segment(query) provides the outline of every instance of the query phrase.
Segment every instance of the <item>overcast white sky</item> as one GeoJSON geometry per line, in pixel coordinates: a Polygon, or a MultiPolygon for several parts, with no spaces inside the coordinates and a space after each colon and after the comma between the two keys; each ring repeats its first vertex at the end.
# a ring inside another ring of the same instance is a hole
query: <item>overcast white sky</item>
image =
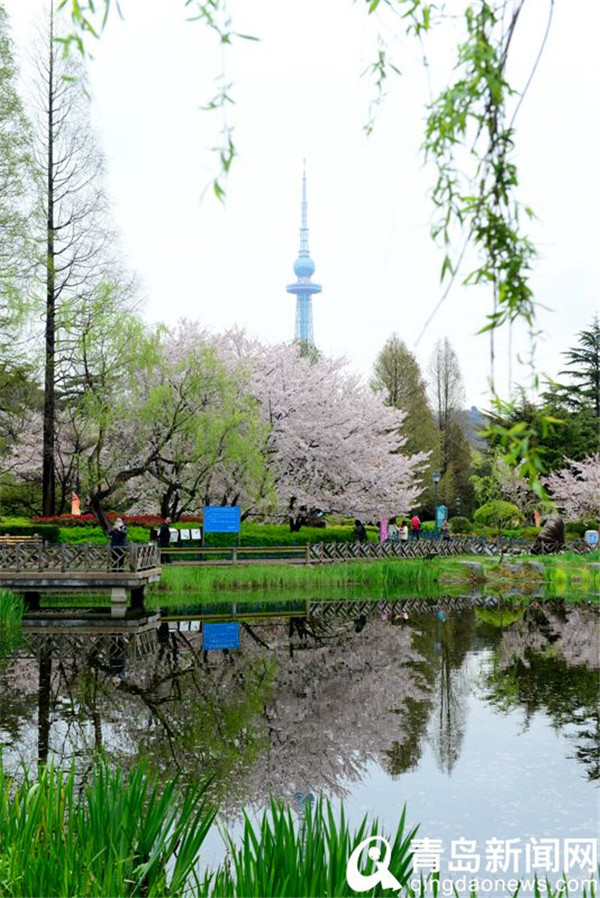
{"type": "MultiPolygon", "coordinates": [[[[307,159],[310,247],[323,293],[313,298],[315,342],[326,354],[345,355],[366,377],[386,339],[395,331],[415,353],[425,372],[435,341],[447,335],[459,356],[469,404],[487,405],[488,339],[475,335],[490,310],[488,295],[478,289],[456,286],[417,344],[418,336],[440,296],[439,273],[443,253],[430,240],[432,172],[424,167],[419,150],[427,86],[416,45],[407,38],[396,42],[396,60],[404,75],[392,83],[372,137],[363,134],[372,90],[362,73],[375,56],[377,30],[387,26],[351,0],[238,0],[229,5],[236,30],[258,36],[261,42],[237,42],[224,60],[236,103],[229,111],[239,155],[228,181],[226,205],[202,193],[215,168],[209,149],[218,142],[219,118],[199,109],[213,94],[221,62],[215,39],[201,24],[187,22],[183,0],[120,0],[124,20],[113,15],[90,64],[93,113],[108,164],[108,186],[127,259],[142,281],[148,319],[174,323],[182,317],[197,318],[214,332],[238,324],[268,342],[293,338],[295,298],[285,292],[298,250],[302,159],[307,159]]],[[[552,31],[536,77],[516,123],[522,199],[539,215],[530,232],[541,254],[532,282],[540,305],[537,371],[554,375],[562,366],[561,354],[598,311],[598,73],[597,64],[598,4],[585,0],[557,0],[552,31]]],[[[550,0],[530,0],[517,47],[516,85],[523,84],[543,35],[550,0]]],[[[5,0],[18,46],[25,47],[43,0],[5,0]]],[[[506,340],[499,340],[498,391],[508,392],[506,340]]],[[[523,329],[515,334],[515,350],[527,351],[523,329]]],[[[529,370],[514,368],[514,380],[525,384],[529,370]]],[[[443,67],[430,73],[434,84],[447,73],[443,67]]]]}

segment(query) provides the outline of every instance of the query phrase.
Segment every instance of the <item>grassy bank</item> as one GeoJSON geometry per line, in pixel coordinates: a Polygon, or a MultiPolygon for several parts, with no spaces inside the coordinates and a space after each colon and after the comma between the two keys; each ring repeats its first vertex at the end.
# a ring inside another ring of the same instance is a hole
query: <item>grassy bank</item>
{"type": "Polygon", "coordinates": [[[251,592],[273,590],[294,594],[312,592],[319,594],[353,588],[368,590],[374,595],[388,595],[395,590],[424,592],[470,588],[474,580],[481,579],[491,587],[498,587],[544,583],[562,589],[591,594],[599,589],[600,573],[575,554],[572,558],[530,559],[543,564],[543,572],[531,567],[525,559],[506,561],[476,557],[457,560],[445,558],[358,562],[325,565],[241,564],[224,567],[212,566],[200,567],[169,565],[163,567],[161,580],[156,589],[159,595],[168,592],[179,594],[192,593],[198,596],[209,596],[216,593],[251,592]],[[481,575],[467,565],[463,561],[470,561],[480,566],[481,575]]]}
{"type": "Polygon", "coordinates": [[[158,588],[160,592],[169,591],[177,593],[194,592],[198,594],[209,594],[216,591],[282,589],[290,591],[296,590],[322,592],[329,589],[356,586],[368,587],[378,594],[396,586],[410,586],[421,590],[439,582],[440,566],[435,561],[410,560],[405,562],[390,561],[352,562],[326,565],[242,564],[220,567],[214,566],[180,567],[176,565],[165,565],[162,569],[162,576],[158,588]]]}

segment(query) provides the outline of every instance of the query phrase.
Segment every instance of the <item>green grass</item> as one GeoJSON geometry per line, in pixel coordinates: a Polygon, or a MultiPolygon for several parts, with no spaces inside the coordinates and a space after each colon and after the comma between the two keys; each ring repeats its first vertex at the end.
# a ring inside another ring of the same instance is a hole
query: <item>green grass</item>
{"type": "Polygon", "coordinates": [[[319,565],[254,564],[222,566],[179,566],[175,564],[163,566],[160,584],[156,587],[160,594],[171,592],[179,595],[191,593],[204,598],[222,592],[233,592],[278,590],[282,593],[312,593],[320,595],[341,590],[369,591],[372,595],[387,596],[396,590],[422,594],[428,591],[436,594],[458,592],[470,589],[472,576],[461,560],[470,560],[482,564],[484,579],[492,585],[539,583],[540,575],[528,568],[527,561],[541,561],[544,566],[543,579],[556,594],[562,586],[565,591],[585,595],[596,592],[600,581],[600,574],[576,555],[566,561],[526,558],[503,560],[475,557],[458,560],[445,558],[354,562],[319,565]],[[516,573],[511,572],[509,565],[519,563],[516,573]]]}
{"type": "Polygon", "coordinates": [[[435,561],[405,560],[398,561],[351,562],[325,565],[243,564],[219,567],[215,566],[186,566],[168,565],[163,566],[159,590],[177,593],[193,592],[197,595],[205,595],[220,590],[263,590],[267,589],[306,590],[322,593],[329,589],[356,586],[367,587],[380,594],[396,586],[407,586],[424,589],[437,583],[441,568],[435,561]]]}
{"type": "Polygon", "coordinates": [[[6,590],[0,590],[0,658],[10,654],[18,647],[22,640],[22,631],[21,627],[24,608],[24,604],[22,598],[6,590]]]}
{"type": "Polygon", "coordinates": [[[24,609],[23,599],[8,590],[0,590],[0,624],[3,630],[10,627],[20,627],[24,609]]]}

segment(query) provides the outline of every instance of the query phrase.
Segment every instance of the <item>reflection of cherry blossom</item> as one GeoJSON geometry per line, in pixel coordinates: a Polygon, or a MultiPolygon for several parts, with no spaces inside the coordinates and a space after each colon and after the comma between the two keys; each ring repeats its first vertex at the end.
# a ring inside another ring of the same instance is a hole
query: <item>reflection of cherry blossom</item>
{"type": "MultiPolygon", "coordinates": [[[[314,636],[288,638],[288,621],[251,627],[266,648],[244,631],[241,656],[212,652],[204,663],[199,633],[171,634],[168,646],[157,644],[151,654],[127,660],[123,675],[116,683],[109,664],[83,643],[54,643],[50,703],[52,709],[49,737],[50,753],[67,764],[76,756],[78,765],[88,766],[97,747],[125,766],[148,751],[154,763],[167,770],[181,769],[193,777],[210,770],[217,773],[222,806],[234,812],[247,805],[263,805],[270,792],[287,799],[323,791],[343,795],[348,784],[359,779],[370,761],[386,764],[388,750],[412,737],[402,715],[408,699],[423,700],[428,696],[418,673],[408,664],[415,659],[409,629],[376,621],[367,623],[358,634],[352,621],[326,626],[314,636]]],[[[22,727],[29,732],[28,744],[20,746],[31,764],[36,756],[37,689],[38,681],[36,661],[23,655],[10,665],[5,687],[13,690],[17,681],[28,713],[22,727]]]]}
{"type": "MultiPolygon", "coordinates": [[[[325,637],[320,645],[309,638],[303,645],[301,641],[290,658],[287,644],[282,643],[276,650],[279,668],[272,699],[266,708],[270,737],[270,748],[249,774],[249,794],[253,801],[262,802],[269,791],[288,799],[296,792],[308,793],[323,790],[336,794],[345,794],[345,784],[359,780],[370,760],[385,764],[387,752],[395,742],[401,743],[410,737],[403,723],[403,711],[407,699],[425,700],[426,691],[417,674],[407,663],[416,658],[411,646],[410,630],[374,621],[368,623],[360,633],[355,633],[352,622],[339,630],[336,638],[325,637]]],[[[275,628],[261,628],[260,637],[271,645],[276,634],[275,628]]]]}
{"type": "Polygon", "coordinates": [[[600,669],[600,618],[594,609],[582,607],[572,607],[565,616],[546,605],[539,609],[530,609],[523,619],[514,623],[503,632],[499,650],[499,660],[501,669],[507,669],[516,659],[527,665],[527,652],[540,652],[552,644],[552,650],[570,666],[583,665],[592,670],[600,669]]]}

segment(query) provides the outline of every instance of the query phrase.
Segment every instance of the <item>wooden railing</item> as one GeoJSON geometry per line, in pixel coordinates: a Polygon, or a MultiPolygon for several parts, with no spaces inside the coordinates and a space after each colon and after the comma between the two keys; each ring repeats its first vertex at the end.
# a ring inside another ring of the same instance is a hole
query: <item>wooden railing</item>
{"type": "MultiPolygon", "coordinates": [[[[371,560],[391,558],[422,558],[443,557],[464,555],[497,556],[501,554],[530,554],[534,543],[520,540],[489,540],[484,537],[453,537],[449,540],[439,539],[424,539],[405,542],[363,543],[343,542],[314,544],[310,546],[310,563],[319,563],[356,560],[371,560]]],[[[590,550],[583,541],[576,541],[568,545],[568,549],[584,555],[590,550]]]]}
{"type": "Polygon", "coordinates": [[[174,563],[181,564],[196,564],[204,562],[213,563],[220,561],[234,563],[251,560],[280,561],[299,561],[310,562],[310,546],[308,544],[297,546],[241,546],[219,547],[187,547],[162,549],[161,553],[164,563],[169,560],[174,563]]]}
{"type": "Polygon", "coordinates": [[[5,544],[0,541],[0,572],[15,572],[19,573],[40,572],[97,572],[121,570],[125,572],[142,572],[160,566],[160,552],[155,544],[133,544],[119,549],[88,544],[31,545],[23,544],[5,544]]]}

